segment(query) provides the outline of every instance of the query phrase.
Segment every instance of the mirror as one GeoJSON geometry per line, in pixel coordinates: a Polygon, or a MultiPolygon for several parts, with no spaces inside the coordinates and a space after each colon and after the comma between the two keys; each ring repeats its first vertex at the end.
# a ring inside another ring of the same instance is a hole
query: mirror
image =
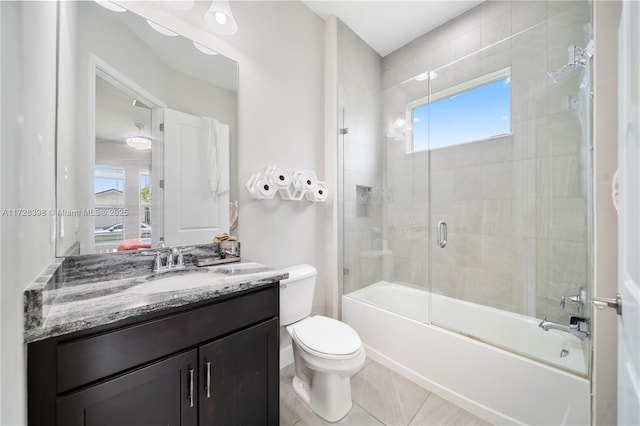
{"type": "Polygon", "coordinates": [[[92,1],[59,2],[59,22],[56,187],[56,254],[60,256],[120,251],[211,242],[215,234],[234,231],[237,209],[238,186],[235,180],[238,68],[235,62],[203,46],[156,25],[129,11],[119,12],[109,10],[92,1]]]}

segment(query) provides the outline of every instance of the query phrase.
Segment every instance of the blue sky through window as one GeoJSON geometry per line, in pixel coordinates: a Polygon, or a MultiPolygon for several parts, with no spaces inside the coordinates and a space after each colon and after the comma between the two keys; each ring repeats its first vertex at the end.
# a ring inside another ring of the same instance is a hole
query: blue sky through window
{"type": "Polygon", "coordinates": [[[413,131],[413,151],[433,149],[486,139],[511,132],[510,87],[510,76],[446,98],[440,99],[430,104],[425,104],[412,109],[413,131]]]}
{"type": "Polygon", "coordinates": [[[141,189],[149,185],[149,174],[147,173],[140,173],[140,187],[141,189]]]}
{"type": "Polygon", "coordinates": [[[124,184],[125,174],[124,169],[95,166],[95,194],[110,189],[115,189],[124,192],[124,184]]]}

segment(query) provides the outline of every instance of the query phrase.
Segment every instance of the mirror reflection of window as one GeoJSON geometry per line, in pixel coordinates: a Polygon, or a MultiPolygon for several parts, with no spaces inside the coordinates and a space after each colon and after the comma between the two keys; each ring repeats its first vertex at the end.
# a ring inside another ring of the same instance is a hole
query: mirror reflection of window
{"type": "Polygon", "coordinates": [[[95,233],[95,244],[108,244],[113,242],[123,240],[124,231],[123,217],[111,213],[123,211],[125,200],[125,170],[121,168],[111,167],[96,166],[95,171],[95,233]]]}
{"type": "Polygon", "coordinates": [[[96,168],[95,192],[99,191],[104,184],[119,188],[120,196],[117,204],[112,203],[104,209],[96,199],[96,211],[102,213],[95,216],[95,242],[101,252],[123,250],[127,247],[138,247],[140,238],[151,238],[153,209],[151,196],[152,178],[151,172],[154,147],[152,141],[153,109],[141,94],[133,91],[127,84],[133,84],[123,76],[119,79],[101,70],[96,76],[95,142],[95,161],[102,166],[96,168]]]}
{"type": "Polygon", "coordinates": [[[144,172],[140,172],[139,186],[140,190],[140,220],[141,224],[140,235],[141,238],[151,238],[151,211],[152,195],[149,175],[148,170],[144,172]]]}

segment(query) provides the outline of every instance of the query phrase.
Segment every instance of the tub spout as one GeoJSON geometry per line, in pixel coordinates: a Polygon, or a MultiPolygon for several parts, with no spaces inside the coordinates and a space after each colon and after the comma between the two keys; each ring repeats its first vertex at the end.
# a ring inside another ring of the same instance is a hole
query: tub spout
{"type": "Polygon", "coordinates": [[[572,316],[570,320],[570,324],[568,325],[561,324],[546,320],[546,316],[539,324],[539,327],[546,331],[553,329],[562,331],[576,336],[580,338],[589,337],[590,333],[590,319],[572,316]]]}
{"type": "Polygon", "coordinates": [[[565,332],[570,333],[570,327],[567,325],[561,324],[546,320],[545,316],[544,319],[539,323],[539,327],[546,331],[548,331],[551,329],[559,330],[565,332]]]}

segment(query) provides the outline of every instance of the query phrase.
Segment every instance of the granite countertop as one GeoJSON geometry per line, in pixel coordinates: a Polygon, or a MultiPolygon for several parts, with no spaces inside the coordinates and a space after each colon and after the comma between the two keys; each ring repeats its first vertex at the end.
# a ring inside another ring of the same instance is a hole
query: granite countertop
{"type": "Polygon", "coordinates": [[[289,277],[286,272],[273,270],[259,263],[243,260],[218,266],[196,267],[190,259],[185,259],[186,268],[162,273],[153,273],[145,266],[150,262],[147,256],[144,260],[144,269],[131,272],[131,268],[123,267],[123,258],[93,257],[77,256],[82,259],[81,265],[67,266],[65,271],[61,272],[65,263],[58,260],[54,261],[32,285],[25,290],[25,326],[24,341],[28,343],[116,322],[123,319],[204,301],[273,283],[289,277]],[[102,274],[94,273],[101,269],[102,274]],[[88,269],[83,274],[81,269],[88,269]]]}

